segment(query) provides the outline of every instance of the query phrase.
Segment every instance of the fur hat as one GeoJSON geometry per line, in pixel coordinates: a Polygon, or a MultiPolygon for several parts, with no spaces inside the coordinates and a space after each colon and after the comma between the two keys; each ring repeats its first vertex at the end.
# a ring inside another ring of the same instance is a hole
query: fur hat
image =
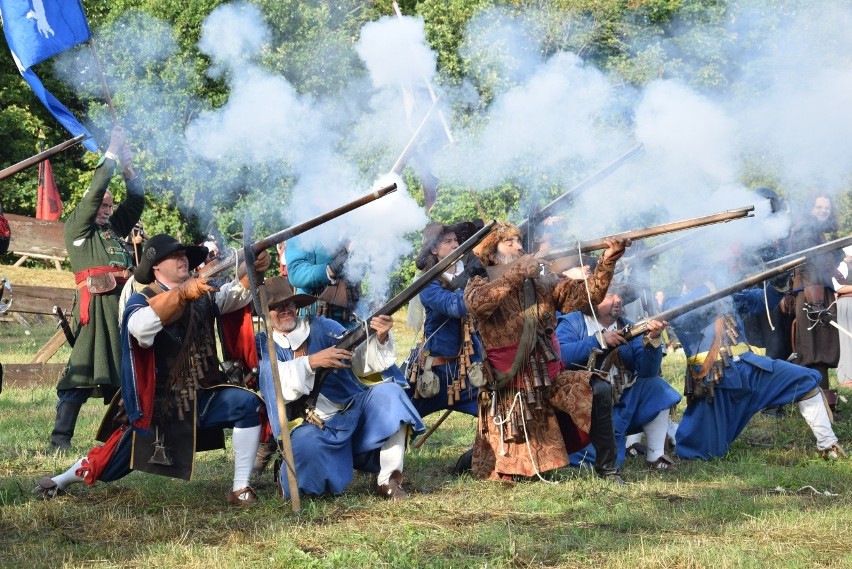
{"type": "Polygon", "coordinates": [[[269,308],[274,309],[279,305],[290,302],[294,303],[298,309],[308,306],[320,299],[312,295],[300,293],[295,293],[295,290],[286,278],[281,276],[276,276],[266,280],[265,283],[269,308]]]}
{"type": "Polygon", "coordinates": [[[498,244],[504,240],[514,237],[522,238],[522,236],[518,228],[510,222],[498,222],[488,235],[485,236],[473,250],[474,254],[478,257],[484,266],[489,266],[495,264],[491,259],[497,250],[498,244]]]}
{"type": "Polygon", "coordinates": [[[135,280],[142,284],[151,284],[154,280],[153,267],[165,258],[179,251],[184,251],[188,259],[190,272],[204,262],[208,254],[208,248],[201,246],[184,245],[172,236],[165,234],[159,234],[152,237],[146,242],[142,252],[139,264],[134,271],[135,280]]]}

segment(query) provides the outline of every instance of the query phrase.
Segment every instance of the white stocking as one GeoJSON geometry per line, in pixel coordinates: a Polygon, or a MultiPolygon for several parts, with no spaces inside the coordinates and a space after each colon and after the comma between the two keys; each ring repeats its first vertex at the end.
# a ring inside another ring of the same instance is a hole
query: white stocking
{"type": "Polygon", "coordinates": [[[796,403],[802,416],[815,435],[818,449],[823,450],[828,449],[839,442],[833,430],[822,394],[818,393],[817,395],[796,403]]]}
{"type": "Polygon", "coordinates": [[[647,447],[646,456],[646,461],[653,462],[660,458],[664,454],[665,448],[665,442],[667,434],[669,414],[668,408],[659,412],[657,416],[642,427],[645,434],[647,447]]]}
{"type": "Polygon", "coordinates": [[[260,425],[248,428],[233,428],[232,443],[234,451],[234,472],[233,491],[241,490],[249,485],[249,480],[251,472],[258,449],[260,438],[260,425]]]}
{"type": "Polygon", "coordinates": [[[73,483],[83,482],[83,477],[77,476],[76,471],[82,467],[83,458],[80,458],[74,465],[64,472],[52,478],[59,488],[63,490],[73,483]]]}
{"type": "Polygon", "coordinates": [[[408,425],[403,425],[398,431],[387,440],[381,448],[379,456],[380,462],[380,471],[377,478],[377,484],[381,486],[388,483],[389,478],[394,471],[403,471],[403,458],[408,425]]]}

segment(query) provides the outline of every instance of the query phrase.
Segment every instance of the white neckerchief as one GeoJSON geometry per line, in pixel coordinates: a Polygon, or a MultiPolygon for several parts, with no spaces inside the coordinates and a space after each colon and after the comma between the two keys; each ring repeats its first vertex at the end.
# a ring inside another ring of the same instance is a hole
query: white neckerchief
{"type": "Polygon", "coordinates": [[[453,267],[455,271],[454,273],[450,273],[449,270],[444,272],[442,276],[448,281],[451,281],[463,271],[464,267],[463,261],[460,258],[453,267]]]}
{"type": "Polygon", "coordinates": [[[310,331],[310,327],[306,319],[300,317],[297,327],[290,332],[285,333],[273,330],[273,339],[275,343],[284,348],[295,350],[299,348],[308,338],[310,331]]]}

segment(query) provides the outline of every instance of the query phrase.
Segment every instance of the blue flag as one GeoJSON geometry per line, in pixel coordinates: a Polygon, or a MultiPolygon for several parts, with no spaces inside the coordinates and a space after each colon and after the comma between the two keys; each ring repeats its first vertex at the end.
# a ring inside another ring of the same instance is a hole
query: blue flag
{"type": "Polygon", "coordinates": [[[79,122],[70,111],[45,89],[39,78],[29,69],[34,65],[88,40],[91,35],[80,0],[0,0],[0,16],[2,16],[4,33],[16,64],[25,81],[30,85],[36,95],[60,123],[73,135],[85,134],[89,137],[82,144],[90,151],[97,152],[98,148],[90,134],[79,122]]]}

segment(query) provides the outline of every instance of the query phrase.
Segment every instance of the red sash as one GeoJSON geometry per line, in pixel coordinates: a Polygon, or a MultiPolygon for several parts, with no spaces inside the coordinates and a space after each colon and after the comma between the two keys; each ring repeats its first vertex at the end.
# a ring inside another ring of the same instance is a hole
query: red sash
{"type": "MultiPolygon", "coordinates": [[[[89,320],[89,309],[91,294],[85,282],[89,276],[95,276],[110,273],[124,273],[130,270],[108,266],[99,266],[83,270],[75,273],[75,281],[80,292],[80,321],[83,326],[87,325],[89,320]]],[[[117,285],[122,285],[127,282],[128,278],[123,276],[115,276],[117,285]]]]}

